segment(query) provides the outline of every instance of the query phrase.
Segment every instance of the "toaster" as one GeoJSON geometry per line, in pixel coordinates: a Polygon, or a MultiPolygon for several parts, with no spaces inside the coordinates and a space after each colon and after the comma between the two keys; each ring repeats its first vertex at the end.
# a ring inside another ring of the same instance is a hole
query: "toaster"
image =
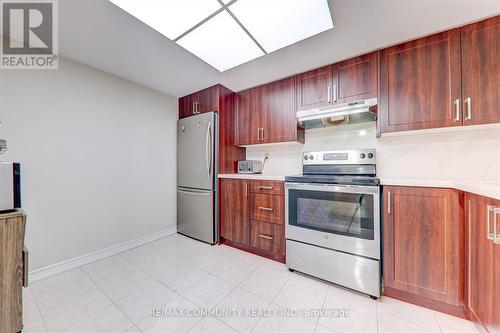
{"type": "Polygon", "coordinates": [[[252,160],[246,160],[242,161],[238,161],[238,173],[246,174],[250,174],[261,173],[262,171],[263,165],[262,161],[252,160]]]}

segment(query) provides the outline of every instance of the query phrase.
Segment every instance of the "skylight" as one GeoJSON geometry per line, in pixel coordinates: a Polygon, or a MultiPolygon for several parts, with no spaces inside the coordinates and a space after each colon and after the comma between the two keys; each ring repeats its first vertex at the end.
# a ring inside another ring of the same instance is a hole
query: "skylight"
{"type": "Polygon", "coordinates": [[[139,0],[110,0],[115,4],[164,35],[220,71],[224,71],[327,30],[333,28],[333,23],[328,0],[139,0]]]}

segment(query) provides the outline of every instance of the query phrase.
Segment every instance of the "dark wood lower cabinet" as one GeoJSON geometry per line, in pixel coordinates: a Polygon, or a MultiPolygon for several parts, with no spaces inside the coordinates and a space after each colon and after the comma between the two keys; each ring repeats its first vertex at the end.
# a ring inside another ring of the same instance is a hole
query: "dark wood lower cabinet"
{"type": "MultiPolygon", "coordinates": [[[[468,309],[472,320],[481,325],[489,332],[500,332],[500,239],[495,243],[494,239],[495,235],[495,219],[500,222],[500,200],[496,200],[473,194],[467,193],[465,203],[467,226],[467,279],[468,309]]],[[[497,238],[500,237],[500,226],[497,221],[497,228],[496,232],[497,238]]]]}
{"type": "Polygon", "coordinates": [[[464,232],[463,215],[461,205],[462,194],[458,191],[451,189],[384,186],[384,282],[384,295],[466,318],[464,303],[464,232]]]}
{"type": "Polygon", "coordinates": [[[271,223],[255,221],[250,221],[250,236],[251,246],[266,252],[272,257],[279,261],[284,261],[285,255],[285,247],[284,226],[271,223]]]}
{"type": "Polygon", "coordinates": [[[284,193],[284,182],[234,179],[221,179],[220,184],[220,217],[221,243],[236,247],[240,249],[285,263],[284,213],[284,196],[271,193],[284,193]]]}
{"type": "Polygon", "coordinates": [[[243,245],[249,245],[249,241],[248,196],[248,182],[243,180],[229,179],[223,179],[220,183],[220,223],[221,237],[225,240],[243,245]]]}

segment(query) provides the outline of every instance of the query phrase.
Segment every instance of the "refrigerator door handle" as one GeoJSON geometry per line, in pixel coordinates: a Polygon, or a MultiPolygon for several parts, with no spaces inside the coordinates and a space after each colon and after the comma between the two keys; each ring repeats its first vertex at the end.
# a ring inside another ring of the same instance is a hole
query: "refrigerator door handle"
{"type": "Polygon", "coordinates": [[[197,190],[187,189],[177,189],[177,193],[178,192],[190,195],[207,196],[211,196],[212,194],[211,190],[210,192],[197,190]]]}
{"type": "Polygon", "coordinates": [[[211,179],[212,175],[212,129],[211,122],[209,122],[207,130],[206,147],[206,156],[207,168],[208,178],[211,179]]]}

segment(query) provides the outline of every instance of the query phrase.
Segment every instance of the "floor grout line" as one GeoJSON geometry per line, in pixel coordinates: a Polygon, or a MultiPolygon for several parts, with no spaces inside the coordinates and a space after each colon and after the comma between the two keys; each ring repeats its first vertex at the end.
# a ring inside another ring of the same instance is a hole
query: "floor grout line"
{"type": "MultiPolygon", "coordinates": [[[[30,290],[31,295],[34,301],[37,308],[37,310],[39,314],[46,332],[49,333],[49,331],[47,325],[43,316],[41,312],[39,304],[37,299],[36,298],[32,288],[30,287],[28,287],[30,290]]],[[[24,322],[23,325],[24,327],[24,322]]]]}
{"type": "MultiPolygon", "coordinates": [[[[125,316],[139,332],[142,332],[142,330],[136,325],[134,321],[131,320],[128,316],[118,305],[112,298],[108,295],[107,294],[88,273],[82,270],[84,274],[88,277],[97,288],[102,293],[110,300],[112,304],[109,306],[113,305],[125,316]]],[[[103,310],[107,308],[106,306],[103,310]]],[[[122,300],[126,298],[126,297],[122,299],[122,300]]],[[[132,292],[131,296],[133,294],[132,292]]]]}

